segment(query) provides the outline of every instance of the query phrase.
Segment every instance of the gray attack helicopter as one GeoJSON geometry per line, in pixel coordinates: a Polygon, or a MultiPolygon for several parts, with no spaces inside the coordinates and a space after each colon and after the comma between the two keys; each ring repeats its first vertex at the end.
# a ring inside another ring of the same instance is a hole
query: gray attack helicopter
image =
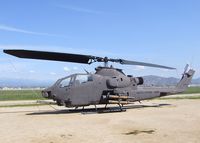
{"type": "Polygon", "coordinates": [[[94,74],[88,73],[78,74],[74,74],[57,80],[53,86],[43,90],[42,93],[43,97],[54,100],[60,106],[73,107],[77,108],[91,105],[95,105],[96,110],[96,105],[103,104],[107,106],[107,104],[118,104],[120,108],[118,109],[122,110],[122,106],[126,104],[130,104],[139,101],[160,97],[176,94],[185,91],[190,83],[195,72],[192,68],[188,70],[188,64],[185,68],[182,78],[177,86],[171,87],[143,87],[137,85],[143,85],[144,81],[142,77],[135,77],[131,75],[125,75],[121,69],[118,69],[111,66],[108,66],[108,62],[113,62],[118,63],[124,65],[136,65],[168,69],[172,70],[176,68],[174,68],[155,64],[140,62],[124,60],[125,59],[113,59],[106,57],[100,57],[88,55],[73,54],[41,51],[37,51],[16,49],[7,49],[3,52],[20,58],[47,60],[67,62],[71,62],[85,64],[91,64],[95,62],[103,62],[105,66],[95,68],[96,72],[94,74]]]}

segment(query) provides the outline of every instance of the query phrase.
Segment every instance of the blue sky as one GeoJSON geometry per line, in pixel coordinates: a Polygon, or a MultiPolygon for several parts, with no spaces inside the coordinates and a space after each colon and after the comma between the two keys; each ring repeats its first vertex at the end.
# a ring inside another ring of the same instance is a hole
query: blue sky
{"type": "Polygon", "coordinates": [[[200,77],[200,67],[199,63],[200,59],[200,8],[199,10],[200,1],[196,0],[141,0],[49,0],[7,0],[1,1],[0,8],[0,78],[16,78],[42,80],[54,80],[60,77],[68,75],[77,72],[84,72],[84,68],[91,72],[98,64],[90,65],[70,63],[44,61],[21,59],[6,55],[1,51],[4,49],[25,49],[40,50],[86,54],[98,56],[108,56],[112,58],[122,58],[130,60],[149,62],[175,67],[178,69],[173,71],[135,66],[122,66],[114,63],[114,67],[123,68],[125,73],[137,76],[144,75],[155,75],[180,77],[184,67],[188,62],[197,72],[195,77],[200,77]]]}

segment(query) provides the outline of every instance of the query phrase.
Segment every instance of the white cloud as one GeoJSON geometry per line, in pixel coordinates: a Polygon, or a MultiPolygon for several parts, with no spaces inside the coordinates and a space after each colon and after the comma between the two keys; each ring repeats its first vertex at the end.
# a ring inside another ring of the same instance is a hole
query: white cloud
{"type": "MultiPolygon", "coordinates": [[[[8,62],[8,59],[4,58],[2,58],[1,60],[0,58],[0,62],[8,62]]],[[[1,49],[1,48],[0,47],[0,49],[1,49]]]]}
{"type": "Polygon", "coordinates": [[[64,71],[68,72],[72,70],[71,69],[67,67],[64,67],[64,71]]]}
{"type": "Polygon", "coordinates": [[[27,65],[23,62],[19,62],[8,60],[6,61],[8,62],[4,62],[0,63],[0,72],[1,72],[6,75],[6,73],[11,72],[16,72],[20,73],[24,72],[27,67],[27,65]]]}
{"type": "Polygon", "coordinates": [[[31,73],[35,73],[35,71],[33,70],[28,71],[31,73]]]}
{"type": "Polygon", "coordinates": [[[0,30],[12,32],[22,33],[27,34],[35,35],[48,36],[59,37],[68,38],[62,35],[50,34],[49,33],[37,32],[26,30],[19,28],[14,27],[6,25],[0,24],[0,30]]]}
{"type": "Polygon", "coordinates": [[[171,70],[167,69],[159,69],[164,72],[169,72],[171,70]]]}
{"type": "Polygon", "coordinates": [[[71,6],[67,5],[69,6],[63,5],[57,5],[57,7],[70,10],[77,12],[85,13],[94,14],[102,14],[105,12],[94,10],[83,8],[71,6]]]}
{"type": "Polygon", "coordinates": [[[51,72],[48,74],[52,75],[56,75],[56,73],[55,72],[51,72]]]}
{"type": "Polygon", "coordinates": [[[73,69],[74,70],[78,70],[78,67],[74,66],[73,69]]]}
{"type": "Polygon", "coordinates": [[[136,65],[135,70],[144,70],[147,69],[143,66],[137,66],[136,65]]]}
{"type": "Polygon", "coordinates": [[[43,78],[50,78],[58,76],[59,77],[65,76],[67,71],[67,73],[69,73],[73,71],[74,72],[80,72],[80,69],[88,68],[94,70],[92,69],[99,65],[102,63],[97,63],[90,65],[85,65],[74,63],[55,62],[49,61],[27,60],[29,59],[20,59],[13,56],[8,55],[2,52],[2,49],[19,49],[36,50],[49,51],[58,52],[75,53],[79,54],[96,55],[97,52],[99,57],[100,56],[104,57],[102,56],[108,55],[110,58],[111,56],[110,52],[111,53],[112,52],[95,49],[79,48],[74,48],[58,46],[38,45],[0,45],[0,71],[1,75],[9,77],[14,72],[20,73],[21,74],[23,78],[24,73],[29,74],[30,76],[34,76],[34,78],[39,79],[40,79],[41,75],[43,78]],[[55,74],[50,74],[51,71],[56,65],[57,67],[56,71],[57,75],[55,76],[43,77],[43,76],[41,72],[45,72],[48,70],[43,67],[49,68],[47,69],[51,70],[46,74],[53,75],[55,74]],[[42,66],[41,71],[37,72],[34,74],[30,74],[30,70],[38,71],[38,65],[42,66]],[[52,67],[47,64],[45,63],[49,63],[52,67]],[[59,67],[63,67],[60,70],[59,67]],[[9,70],[10,74],[7,74],[9,70]],[[60,73],[63,72],[63,75],[60,73]]]}

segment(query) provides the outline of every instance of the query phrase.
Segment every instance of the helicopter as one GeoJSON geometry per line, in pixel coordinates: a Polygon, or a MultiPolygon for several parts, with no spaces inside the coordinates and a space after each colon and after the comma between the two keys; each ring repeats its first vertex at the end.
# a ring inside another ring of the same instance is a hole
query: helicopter
{"type": "Polygon", "coordinates": [[[68,53],[64,53],[44,51],[40,51],[19,49],[4,49],[4,53],[21,58],[56,61],[65,62],[70,62],[84,64],[91,64],[96,62],[100,62],[104,63],[104,66],[100,66],[94,69],[97,71],[93,74],[88,72],[80,74],[76,73],[62,78],[57,80],[52,86],[42,90],[42,96],[46,98],[54,100],[58,106],[73,107],[77,108],[92,105],[97,109],[96,105],[105,105],[105,109],[108,104],[115,104],[119,106],[121,112],[123,106],[129,104],[133,104],[134,102],[161,97],[181,93],[185,91],[190,83],[195,72],[193,69],[188,69],[190,65],[186,65],[186,66],[181,79],[176,86],[170,87],[160,87],[150,86],[152,87],[139,86],[144,84],[144,79],[141,77],[135,77],[131,75],[126,75],[122,69],[115,68],[112,66],[108,66],[108,62],[112,62],[117,63],[124,65],[135,65],[152,67],[157,68],[161,68],[171,70],[176,69],[171,67],[149,63],[142,62],[132,61],[121,59],[114,59],[106,57],[101,57],[89,55],[74,54],[68,53]]]}

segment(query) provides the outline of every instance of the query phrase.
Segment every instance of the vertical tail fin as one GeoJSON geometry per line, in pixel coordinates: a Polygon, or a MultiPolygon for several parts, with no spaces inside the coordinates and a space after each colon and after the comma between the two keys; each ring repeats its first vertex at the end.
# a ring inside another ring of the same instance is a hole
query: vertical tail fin
{"type": "MultiPolygon", "coordinates": [[[[183,74],[182,78],[178,84],[177,84],[176,88],[178,92],[182,92],[186,90],[188,86],[191,82],[192,79],[195,72],[195,71],[191,69],[187,72],[187,70],[186,68],[183,74]]],[[[188,68],[188,64],[186,67],[188,68]]]]}

